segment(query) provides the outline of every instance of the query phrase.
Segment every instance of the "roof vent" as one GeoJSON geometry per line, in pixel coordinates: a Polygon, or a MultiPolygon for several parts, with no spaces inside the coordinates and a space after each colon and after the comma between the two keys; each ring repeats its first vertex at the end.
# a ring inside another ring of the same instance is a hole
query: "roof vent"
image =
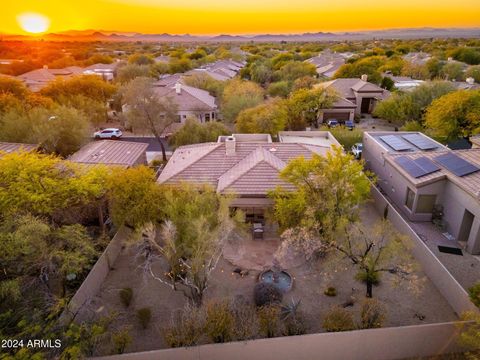
{"type": "Polygon", "coordinates": [[[236,140],[234,136],[228,136],[225,140],[226,155],[229,156],[235,155],[236,149],[236,140]]]}
{"type": "Polygon", "coordinates": [[[175,90],[176,94],[181,94],[181,84],[177,82],[175,85],[175,90]]]}
{"type": "Polygon", "coordinates": [[[363,74],[362,76],[361,74],[361,80],[367,82],[368,80],[368,75],[367,74],[363,74]]]}
{"type": "Polygon", "coordinates": [[[466,78],[466,83],[470,85],[473,85],[475,83],[475,79],[473,77],[470,77],[466,78]]]}

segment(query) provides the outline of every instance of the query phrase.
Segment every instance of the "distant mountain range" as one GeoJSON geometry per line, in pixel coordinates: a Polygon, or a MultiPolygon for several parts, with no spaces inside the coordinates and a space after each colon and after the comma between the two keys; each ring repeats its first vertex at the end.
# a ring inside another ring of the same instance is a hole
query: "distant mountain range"
{"type": "Polygon", "coordinates": [[[471,38],[480,37],[480,28],[409,28],[405,29],[396,29],[350,32],[325,32],[294,34],[270,34],[248,35],[231,35],[225,34],[214,36],[199,36],[187,34],[179,35],[174,35],[166,33],[160,34],[148,34],[129,32],[110,31],[98,30],[73,30],[56,33],[50,33],[39,36],[20,35],[10,34],[0,34],[0,39],[13,41],[24,40],[65,41],[112,41],[116,42],[135,41],[158,42],[247,42],[251,41],[256,42],[279,42],[283,41],[290,42],[333,41],[358,40],[385,39],[441,38],[471,38]]]}

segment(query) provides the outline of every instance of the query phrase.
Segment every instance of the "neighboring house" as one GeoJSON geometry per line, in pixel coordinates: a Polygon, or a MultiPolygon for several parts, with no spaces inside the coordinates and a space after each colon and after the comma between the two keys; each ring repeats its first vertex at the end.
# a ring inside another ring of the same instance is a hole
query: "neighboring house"
{"type": "Polygon", "coordinates": [[[432,58],[428,53],[422,52],[412,52],[403,56],[403,59],[413,64],[418,65],[422,65],[432,58]]]}
{"type": "Polygon", "coordinates": [[[83,69],[83,74],[88,75],[96,75],[101,76],[104,80],[108,81],[112,81],[115,78],[116,74],[116,70],[118,66],[118,62],[114,62],[110,64],[106,64],[100,63],[91,65],[83,69]]]}
{"type": "Polygon", "coordinates": [[[33,151],[38,149],[38,145],[34,144],[17,143],[1,142],[0,143],[0,157],[1,157],[6,154],[12,153],[13,152],[24,151],[28,152],[33,151]]]}
{"type": "Polygon", "coordinates": [[[466,250],[473,254],[480,254],[480,149],[458,150],[451,150],[421,133],[413,132],[365,132],[363,140],[363,155],[367,168],[376,174],[378,185],[390,199],[406,216],[411,221],[428,222],[432,220],[432,213],[437,209],[443,208],[443,215],[442,220],[445,226],[446,238],[453,238],[465,246],[466,250]]]}
{"type": "Polygon", "coordinates": [[[183,83],[183,78],[182,78],[184,74],[181,73],[178,73],[174,74],[164,75],[160,76],[159,80],[155,81],[153,85],[156,87],[166,87],[175,85],[177,83],[183,83]]]}
{"type": "Polygon", "coordinates": [[[54,80],[58,78],[68,78],[77,75],[82,74],[84,69],[80,67],[74,66],[67,67],[62,69],[49,69],[46,65],[41,69],[36,69],[20,75],[16,77],[25,83],[25,84],[31,91],[36,92],[40,91],[44,87],[49,83],[54,80]]]}
{"type": "Polygon", "coordinates": [[[468,77],[465,82],[459,81],[452,81],[452,83],[457,89],[458,90],[479,90],[480,88],[480,84],[475,83],[475,79],[471,77],[468,77]]]}
{"type": "Polygon", "coordinates": [[[185,74],[186,77],[197,74],[205,74],[211,77],[216,80],[221,81],[226,81],[232,78],[224,74],[220,71],[221,72],[216,72],[208,70],[209,69],[197,68],[199,69],[194,69],[187,72],[185,74]]]}
{"type": "Polygon", "coordinates": [[[170,99],[178,106],[178,116],[177,123],[184,123],[188,117],[195,117],[202,123],[216,120],[218,117],[218,110],[215,97],[211,96],[208,91],[188,86],[178,82],[171,86],[155,86],[154,89],[159,98],[170,99]]]}
{"type": "Polygon", "coordinates": [[[338,96],[338,98],[331,108],[323,110],[320,115],[319,122],[334,118],[338,120],[352,120],[355,114],[359,115],[365,113],[369,114],[372,113],[377,102],[387,98],[390,94],[390,92],[378,86],[367,81],[367,76],[363,75],[361,79],[353,78],[341,78],[325,82],[316,85],[314,87],[328,89],[334,91],[338,96]]]}
{"type": "Polygon", "coordinates": [[[132,142],[113,140],[101,140],[99,141],[92,141],[70,156],[69,160],[73,162],[85,165],[98,165],[100,164],[112,166],[119,166],[127,168],[139,165],[147,165],[146,151],[149,145],[146,143],[132,142]]]}
{"type": "Polygon", "coordinates": [[[406,91],[410,91],[419,86],[425,81],[421,80],[417,80],[407,76],[395,76],[390,73],[386,73],[382,76],[390,78],[394,83],[394,87],[399,90],[406,91]]]}
{"type": "Polygon", "coordinates": [[[315,65],[316,69],[318,75],[328,78],[332,78],[336,71],[345,63],[348,56],[343,54],[329,51],[324,51],[316,56],[306,60],[305,61],[315,65]]]}
{"type": "Polygon", "coordinates": [[[171,59],[170,56],[162,55],[155,57],[154,60],[156,63],[169,63],[171,59]]]}
{"type": "Polygon", "coordinates": [[[212,186],[219,194],[233,194],[237,197],[232,202],[232,207],[239,208],[245,212],[247,219],[262,222],[267,209],[273,205],[273,201],[267,196],[268,192],[280,186],[288,190],[295,190],[293,185],[285,182],[279,178],[279,174],[289,161],[300,156],[311,158],[313,154],[325,155],[337,141],[327,141],[332,139],[331,135],[324,135],[324,141],[319,145],[315,145],[303,143],[291,143],[287,142],[273,143],[268,134],[235,134],[231,136],[221,136],[216,143],[204,143],[178,147],[157,180],[161,184],[180,184],[184,182],[202,185],[206,184],[212,186]]]}

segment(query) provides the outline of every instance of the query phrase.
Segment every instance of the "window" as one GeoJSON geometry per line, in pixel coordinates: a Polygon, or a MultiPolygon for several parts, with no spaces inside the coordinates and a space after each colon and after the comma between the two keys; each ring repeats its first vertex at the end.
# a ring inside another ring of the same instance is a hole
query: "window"
{"type": "Polygon", "coordinates": [[[182,120],[181,115],[178,115],[177,118],[178,119],[174,122],[181,123],[181,118],[182,120]]]}
{"type": "Polygon", "coordinates": [[[407,188],[407,193],[405,205],[407,206],[407,208],[413,211],[413,205],[415,197],[415,193],[409,188],[407,188]]]}
{"type": "Polygon", "coordinates": [[[205,115],[204,113],[205,122],[209,122],[210,120],[210,115],[211,114],[207,113],[205,115]]]}
{"type": "Polygon", "coordinates": [[[432,213],[435,205],[436,199],[436,195],[419,195],[418,198],[416,210],[416,213],[432,213]]]}
{"type": "Polygon", "coordinates": [[[215,113],[212,113],[212,120],[215,119],[215,113]]]}

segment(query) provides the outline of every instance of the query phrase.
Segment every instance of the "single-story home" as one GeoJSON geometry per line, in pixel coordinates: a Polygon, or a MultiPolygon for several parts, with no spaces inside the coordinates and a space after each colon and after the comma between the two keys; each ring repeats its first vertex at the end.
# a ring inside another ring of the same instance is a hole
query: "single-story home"
{"type": "Polygon", "coordinates": [[[118,62],[114,62],[110,64],[107,64],[99,63],[91,65],[83,69],[83,74],[88,75],[96,75],[101,76],[104,80],[108,81],[112,81],[115,78],[116,74],[116,70],[118,66],[118,62]]]}
{"type": "Polygon", "coordinates": [[[336,72],[344,64],[349,56],[341,53],[331,52],[330,49],[322,52],[318,55],[304,61],[315,65],[317,74],[320,76],[328,78],[332,78],[336,72]]]}
{"type": "Polygon", "coordinates": [[[146,143],[132,142],[115,140],[102,140],[98,141],[93,141],[87,144],[75,153],[70,156],[69,160],[73,162],[85,165],[96,165],[100,164],[112,166],[119,166],[127,168],[139,165],[147,165],[146,151],[149,145],[146,143]]]}
{"type": "Polygon", "coordinates": [[[21,75],[17,76],[17,79],[21,80],[31,91],[36,92],[40,91],[44,87],[49,83],[54,80],[58,78],[68,78],[73,76],[82,74],[84,69],[80,67],[74,66],[67,67],[62,69],[49,69],[48,66],[44,66],[42,69],[38,69],[30,71],[21,75]]]}
{"type": "Polygon", "coordinates": [[[352,109],[353,115],[368,114],[372,113],[377,102],[387,98],[391,93],[375,84],[367,81],[367,75],[362,75],[361,79],[355,78],[341,78],[317,84],[315,87],[331,90],[339,97],[332,107],[322,111],[321,119],[326,120],[332,118],[340,120],[352,120],[352,109]]]}
{"type": "MultiPolygon", "coordinates": [[[[268,134],[234,134],[230,136],[222,136],[215,142],[188,145],[177,148],[157,180],[160,184],[179,184],[184,182],[196,184],[207,184],[213,187],[218,193],[236,195],[231,207],[240,208],[245,212],[247,219],[262,222],[266,210],[272,206],[273,202],[267,195],[269,191],[281,186],[288,190],[294,190],[294,186],[280,179],[279,174],[289,161],[300,156],[310,158],[315,154],[324,155],[338,142],[329,134],[323,132],[322,141],[315,144],[309,143],[308,138],[304,141],[297,139],[298,142],[273,142],[268,134]]],[[[294,131],[282,134],[286,137],[293,136],[294,131]]]]}
{"type": "Polygon", "coordinates": [[[366,167],[377,175],[377,184],[390,199],[404,214],[410,221],[427,222],[431,221],[434,214],[442,213],[441,220],[449,239],[454,239],[464,246],[467,251],[473,254],[480,254],[480,149],[452,150],[419,132],[365,132],[363,140],[363,156],[366,162],[366,167]]]}
{"type": "Polygon", "coordinates": [[[13,152],[24,151],[28,152],[37,150],[39,145],[33,144],[20,143],[0,142],[0,157],[3,155],[8,154],[13,152]]]}

